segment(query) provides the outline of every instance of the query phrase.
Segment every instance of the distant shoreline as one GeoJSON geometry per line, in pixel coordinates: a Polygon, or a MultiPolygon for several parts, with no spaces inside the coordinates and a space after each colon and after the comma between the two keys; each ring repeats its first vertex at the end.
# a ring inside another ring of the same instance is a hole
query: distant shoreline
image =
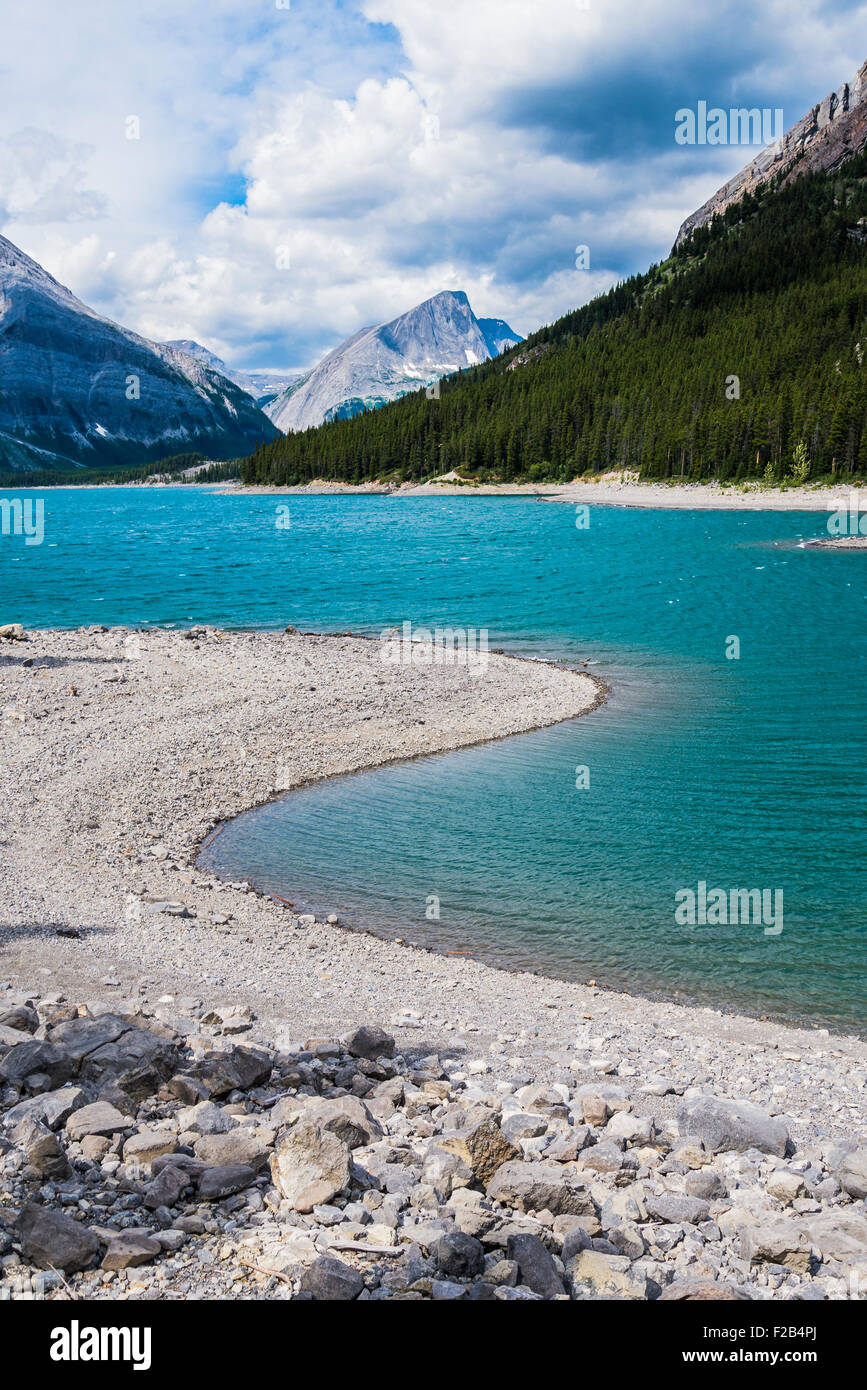
{"type": "MultiPolygon", "coordinates": [[[[622,482],[609,477],[598,481],[561,484],[499,484],[435,482],[394,487],[380,483],[348,484],[325,479],[297,486],[260,485],[248,486],[231,482],[201,483],[173,481],[158,482],[56,484],[25,488],[23,484],[0,489],[0,493],[12,493],[24,490],[36,493],[69,490],[83,491],[108,489],[209,491],[212,495],[228,497],[255,496],[380,496],[394,499],[413,498],[429,499],[487,497],[520,498],[578,506],[586,505],[667,510],[695,510],[808,512],[827,513],[849,505],[849,497],[858,491],[858,484],[765,489],[757,485],[727,486],[715,483],[622,482]]],[[[834,536],[806,542],[812,548],[855,550],[867,548],[867,537],[834,536]]],[[[863,489],[867,506],[867,488],[863,489]]]]}
{"type": "Polygon", "coordinates": [[[616,480],[609,478],[591,482],[571,482],[567,484],[465,484],[451,482],[419,484],[392,488],[376,483],[352,485],[323,480],[299,486],[271,486],[233,487],[222,484],[210,484],[212,491],[224,496],[253,495],[380,495],[394,497],[534,497],[541,501],[573,504],[691,510],[798,511],[826,512],[856,488],[854,484],[841,487],[806,487],[783,489],[760,489],[756,486],[728,487],[715,483],[691,483],[673,484],[616,480]]]}

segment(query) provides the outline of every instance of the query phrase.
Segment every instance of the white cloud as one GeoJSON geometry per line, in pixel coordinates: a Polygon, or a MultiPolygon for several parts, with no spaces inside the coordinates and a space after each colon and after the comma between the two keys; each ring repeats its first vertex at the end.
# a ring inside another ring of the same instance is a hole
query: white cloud
{"type": "Polygon", "coordinates": [[[543,0],[360,0],[359,13],[330,0],[294,0],[290,12],[238,0],[152,0],[148,7],[118,7],[105,0],[47,1],[38,12],[16,6],[3,26],[7,58],[0,58],[5,115],[0,116],[0,206],[7,233],[85,299],[150,337],[195,337],[244,366],[300,366],[365,324],[384,320],[442,288],[464,288],[478,314],[502,316],[528,332],[668,249],[681,219],[744,161],[738,150],[707,151],[706,164],[674,155],[653,93],[683,92],[683,101],[763,93],[774,107],[782,90],[804,93],[803,108],[849,73],[856,13],[773,0],[758,9],[742,0],[721,0],[712,22],[685,0],[543,0]],[[592,271],[575,271],[574,246],[590,245],[592,271]],[[33,126],[31,158],[8,135],[33,126]],[[127,116],[140,117],[141,139],[126,140],[127,116]]]}

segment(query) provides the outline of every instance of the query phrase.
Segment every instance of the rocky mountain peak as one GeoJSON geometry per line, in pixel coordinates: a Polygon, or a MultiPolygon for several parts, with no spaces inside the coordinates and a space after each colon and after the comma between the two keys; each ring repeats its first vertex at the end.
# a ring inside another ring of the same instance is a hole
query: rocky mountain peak
{"type": "Polygon", "coordinates": [[[867,146],[867,61],[854,76],[814,106],[778,140],[762,149],[757,156],[682,223],[676,239],[677,246],[696,229],[764,183],[782,173],[784,183],[807,172],[833,170],[867,146]]]}

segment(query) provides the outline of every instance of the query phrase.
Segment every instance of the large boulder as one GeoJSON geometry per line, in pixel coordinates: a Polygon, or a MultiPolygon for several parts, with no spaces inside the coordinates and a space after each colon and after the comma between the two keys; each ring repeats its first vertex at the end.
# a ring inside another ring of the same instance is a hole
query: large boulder
{"type": "Polygon", "coordinates": [[[72,1056],[79,1060],[100,1047],[113,1042],[132,1029],[130,1019],[118,1014],[106,1013],[95,1017],[77,1017],[59,1022],[48,1030],[49,1040],[62,1047],[72,1056]]]}
{"type": "Polygon", "coordinates": [[[786,1155],[789,1139],[788,1130],[782,1121],[772,1117],[759,1106],[744,1100],[732,1100],[711,1096],[699,1096],[681,1103],[677,1111],[677,1119],[681,1134],[700,1138],[710,1151],[744,1151],[754,1149],[781,1157],[786,1155]]]}
{"type": "Polygon", "coordinates": [[[567,1265],[567,1271],[571,1284],[573,1298],[599,1300],[644,1300],[647,1296],[647,1281],[645,1276],[633,1268],[628,1256],[612,1255],[588,1249],[578,1253],[567,1265]]]}
{"type": "Polygon", "coordinates": [[[867,1214],[862,1210],[846,1207],[830,1209],[803,1217],[801,1223],[804,1233],[823,1260],[836,1260],[844,1264],[867,1259],[867,1214]]]}
{"type": "Polygon", "coordinates": [[[35,1116],[29,1115],[22,1119],[12,1132],[13,1141],[24,1153],[28,1167],[34,1172],[47,1180],[58,1180],[66,1177],[70,1171],[66,1153],[53,1132],[35,1116]]]}
{"type": "Polygon", "coordinates": [[[4,1124],[8,1127],[15,1125],[27,1116],[31,1116],[39,1120],[53,1130],[60,1128],[68,1119],[71,1114],[85,1105],[88,1100],[88,1093],[81,1088],[73,1086],[65,1086],[56,1090],[29,1097],[10,1109],[3,1118],[4,1124]]]}
{"type": "Polygon", "coordinates": [[[207,1053],[171,1080],[170,1088],[185,1104],[193,1105],[202,1100],[219,1098],[235,1090],[246,1090],[264,1083],[269,1079],[273,1063],[270,1054],[258,1049],[235,1047],[228,1051],[207,1053]]]}
{"type": "Polygon", "coordinates": [[[567,1166],[546,1162],[509,1161],[499,1168],[487,1185],[487,1194],[491,1199],[521,1211],[535,1211],[548,1210],[555,1215],[570,1214],[595,1217],[596,1209],[590,1191],[578,1175],[567,1166]]]}
{"type": "Polygon", "coordinates": [[[338,1135],[311,1122],[301,1120],[278,1139],[270,1164],[273,1180],[281,1194],[295,1210],[304,1213],[312,1211],[314,1206],[327,1204],[348,1187],[350,1180],[350,1148],[338,1135]]]}
{"type": "Polygon", "coordinates": [[[85,1226],[62,1213],[33,1203],[28,1203],[21,1210],[15,1228],[20,1241],[24,1259],[29,1263],[43,1269],[57,1269],[67,1273],[80,1271],[93,1265],[99,1250],[99,1243],[96,1236],[85,1226]]]}
{"type": "Polygon", "coordinates": [[[518,1265],[522,1282],[542,1297],[550,1299],[565,1295],[565,1290],[551,1255],[537,1235],[517,1233],[508,1236],[506,1249],[507,1257],[518,1265]]]}
{"type": "Polygon", "coordinates": [[[200,1176],[198,1182],[198,1196],[203,1201],[219,1200],[244,1190],[252,1185],[256,1180],[256,1170],[248,1164],[231,1164],[208,1168],[200,1176]]]}
{"type": "Polygon", "coordinates": [[[123,1078],[132,1073],[144,1071],[153,1074],[157,1084],[169,1077],[176,1068],[178,1057],[177,1048],[173,1042],[147,1029],[133,1028],[119,1035],[116,1040],[108,1042],[87,1053],[82,1060],[80,1074],[82,1081],[89,1081],[100,1087],[113,1080],[123,1085],[123,1078]]]}
{"type": "Polygon", "coordinates": [[[813,1263],[812,1242],[803,1224],[795,1219],[784,1218],[742,1228],[740,1239],[740,1253],[742,1258],[753,1264],[769,1263],[784,1266],[802,1275],[809,1274],[813,1263]]]}
{"type": "Polygon", "coordinates": [[[352,1149],[369,1145],[383,1137],[384,1130],[365,1103],[355,1096],[347,1095],[342,1097],[315,1101],[303,1112],[306,1118],[338,1136],[352,1149]]]}
{"type": "Polygon", "coordinates": [[[61,1087],[75,1075],[78,1062],[62,1048],[50,1042],[28,1039],[9,1049],[0,1061],[0,1080],[9,1082],[20,1087],[26,1087],[28,1077],[47,1077],[51,1088],[61,1087]]]}
{"type": "Polygon", "coordinates": [[[860,1200],[867,1198],[867,1146],[847,1151],[839,1163],[836,1172],[837,1179],[844,1191],[852,1197],[860,1200]]]}
{"type": "Polygon", "coordinates": [[[498,1170],[506,1163],[521,1160],[521,1152],[503,1133],[494,1116],[489,1116],[458,1130],[445,1132],[439,1139],[439,1147],[460,1157],[471,1170],[474,1180],[484,1185],[488,1184],[498,1170]]]}
{"type": "Polygon", "coordinates": [[[697,1198],[674,1193],[665,1193],[660,1195],[649,1194],[646,1198],[646,1210],[651,1219],[662,1222],[678,1224],[683,1223],[698,1224],[709,1217],[709,1206],[707,1202],[697,1198]]]}
{"type": "Polygon", "coordinates": [[[316,1301],[351,1301],[357,1298],[364,1286],[363,1278],[359,1272],[342,1261],[330,1256],[324,1256],[315,1260],[303,1273],[300,1283],[301,1291],[308,1294],[316,1301]]]}
{"type": "Polygon", "coordinates": [[[242,1164],[257,1169],[267,1164],[269,1153],[267,1146],[251,1130],[236,1128],[229,1132],[204,1136],[197,1140],[195,1146],[195,1154],[209,1166],[216,1167],[242,1164]]]}
{"type": "Polygon", "coordinates": [[[128,1115],[124,1115],[112,1105],[104,1101],[98,1101],[80,1108],[71,1114],[66,1123],[66,1132],[71,1140],[78,1141],[89,1135],[112,1136],[130,1127],[133,1123],[128,1115]]]}
{"type": "Polygon", "coordinates": [[[378,1025],[361,1026],[352,1034],[347,1043],[347,1050],[351,1056],[373,1060],[382,1057],[393,1057],[395,1049],[395,1039],[378,1025]]]}
{"type": "Polygon", "coordinates": [[[434,1242],[432,1248],[440,1273],[452,1278],[476,1278],[484,1272],[484,1249],[479,1240],[459,1230],[446,1232],[434,1242]]]}

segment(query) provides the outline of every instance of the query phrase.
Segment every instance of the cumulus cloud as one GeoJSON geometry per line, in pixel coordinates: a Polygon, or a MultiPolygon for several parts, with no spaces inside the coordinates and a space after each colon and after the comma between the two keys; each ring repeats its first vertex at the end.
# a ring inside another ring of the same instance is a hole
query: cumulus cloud
{"type": "MultiPolygon", "coordinates": [[[[17,58],[9,95],[19,119],[40,113],[39,128],[68,149],[34,157],[35,181],[0,164],[0,208],[5,209],[5,232],[95,306],[152,337],[196,337],[240,366],[305,366],[364,324],[383,321],[442,288],[465,288],[478,314],[503,317],[528,332],[667,252],[681,220],[746,160],[743,149],[675,147],[674,112],[701,99],[784,107],[788,124],[867,57],[852,54],[852,36],[867,7],[844,0],[837,4],[720,0],[711,21],[688,0],[439,0],[292,0],[291,11],[249,5],[248,0],[193,0],[181,10],[170,0],[128,10],[101,0],[79,0],[73,25],[60,3],[47,37],[38,104],[28,96],[28,57],[17,58]],[[132,112],[141,119],[141,139],[127,141],[124,122],[132,112]],[[590,269],[575,269],[575,247],[590,246],[590,269]],[[100,216],[84,237],[73,222],[100,216]]],[[[13,20],[16,55],[27,55],[35,21],[20,8],[13,20]]]]}

